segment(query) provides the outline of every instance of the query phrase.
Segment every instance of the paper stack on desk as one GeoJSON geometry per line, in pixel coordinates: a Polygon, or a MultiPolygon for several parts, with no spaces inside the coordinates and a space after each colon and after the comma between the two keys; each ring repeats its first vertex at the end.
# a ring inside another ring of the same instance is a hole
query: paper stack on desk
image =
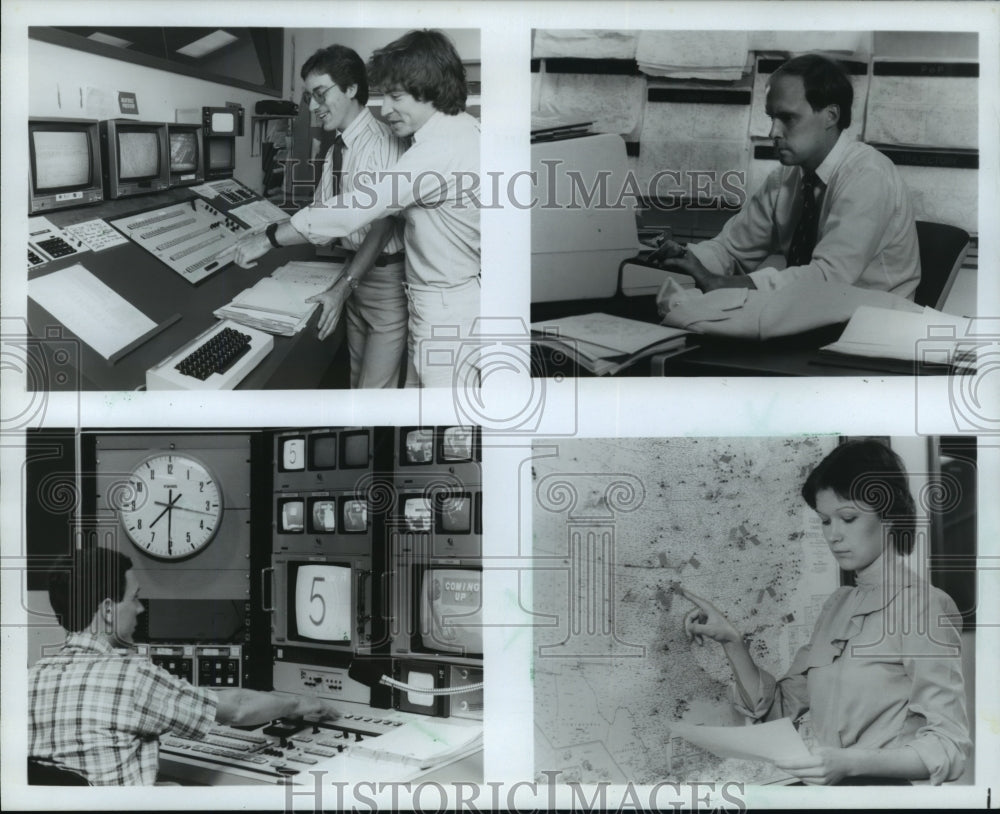
{"type": "Polygon", "coordinates": [[[372,760],[381,760],[424,768],[445,763],[471,753],[482,748],[482,726],[447,723],[439,719],[429,719],[425,721],[410,722],[377,738],[373,738],[351,746],[349,756],[355,759],[365,757],[372,760]]]}
{"type": "Polygon", "coordinates": [[[281,267],[235,297],[231,302],[215,311],[214,315],[221,319],[229,319],[247,326],[278,335],[291,336],[302,331],[318,304],[305,302],[309,297],[327,290],[342,272],[343,265],[318,262],[293,262],[281,267]]]}
{"type": "Polygon", "coordinates": [[[639,360],[656,354],[677,351],[685,348],[687,332],[681,329],[598,313],[594,313],[532,323],[533,342],[567,354],[585,368],[596,375],[608,375],[617,373],[639,360]]]}
{"type": "Polygon", "coordinates": [[[976,365],[976,349],[983,342],[972,329],[972,322],[969,318],[950,315],[927,307],[919,312],[906,312],[862,305],[855,311],[838,341],[820,349],[827,353],[870,358],[879,358],[924,364],[948,366],[962,370],[973,370],[976,365]]]}

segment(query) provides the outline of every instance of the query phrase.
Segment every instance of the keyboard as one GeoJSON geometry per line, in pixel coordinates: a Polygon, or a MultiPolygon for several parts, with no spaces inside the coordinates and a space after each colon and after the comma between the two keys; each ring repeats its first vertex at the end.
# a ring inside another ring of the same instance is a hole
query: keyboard
{"type": "Polygon", "coordinates": [[[273,337],[267,333],[226,320],[220,322],[157,365],[146,371],[146,390],[184,389],[191,390],[232,390],[266,357],[273,347],[273,337]]]}

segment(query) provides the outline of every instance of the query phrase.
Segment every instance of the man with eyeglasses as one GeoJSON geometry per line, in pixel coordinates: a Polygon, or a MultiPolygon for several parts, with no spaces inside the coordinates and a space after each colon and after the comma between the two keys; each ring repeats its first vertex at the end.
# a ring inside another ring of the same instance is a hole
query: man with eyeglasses
{"type": "MultiPolygon", "coordinates": [[[[346,315],[346,334],[351,363],[351,388],[398,388],[403,357],[406,349],[408,309],[403,285],[405,273],[401,222],[392,217],[384,217],[339,236],[341,245],[351,256],[342,273],[326,291],[307,300],[323,305],[318,327],[321,341],[333,332],[343,311],[346,315]]],[[[338,195],[353,193],[359,173],[378,173],[394,165],[404,153],[407,146],[368,110],[368,80],[364,63],[355,50],[336,44],[316,51],[300,68],[310,108],[324,131],[337,134],[333,145],[329,148],[312,205],[320,208],[333,205],[338,195]]],[[[273,247],[311,242],[318,244],[331,243],[331,236],[309,235],[273,224],[265,234],[249,237],[239,244],[236,262],[248,268],[254,259],[273,247]]]]}
{"type": "MultiPolygon", "coordinates": [[[[375,52],[369,64],[370,80],[385,92],[382,114],[398,138],[413,137],[413,145],[388,172],[367,177],[329,203],[302,208],[289,222],[279,225],[274,236],[279,244],[307,238],[315,242],[345,235],[388,214],[399,214],[405,222],[406,292],[409,303],[407,386],[444,387],[478,383],[474,342],[468,342],[480,308],[479,156],[480,130],[478,121],[465,112],[467,93],[464,67],[451,41],[439,31],[413,31],[375,52]]],[[[266,238],[250,238],[236,255],[236,262],[244,267],[269,249],[266,238]]]]}

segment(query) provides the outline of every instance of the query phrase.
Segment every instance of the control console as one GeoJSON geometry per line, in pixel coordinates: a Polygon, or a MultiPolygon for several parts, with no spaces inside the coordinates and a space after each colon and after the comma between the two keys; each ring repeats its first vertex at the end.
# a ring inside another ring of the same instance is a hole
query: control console
{"type": "Polygon", "coordinates": [[[185,203],[177,204],[111,221],[114,227],[148,251],[189,282],[196,283],[224,267],[231,261],[236,243],[248,229],[241,221],[198,197],[185,203]]]}

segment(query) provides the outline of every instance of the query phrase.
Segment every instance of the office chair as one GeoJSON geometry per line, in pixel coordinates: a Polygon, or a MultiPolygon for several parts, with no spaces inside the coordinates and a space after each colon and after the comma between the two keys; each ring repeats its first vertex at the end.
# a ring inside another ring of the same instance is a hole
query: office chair
{"type": "Polygon", "coordinates": [[[914,295],[914,302],[919,305],[940,309],[946,300],[969,247],[970,235],[957,226],[917,220],[916,224],[921,268],[921,279],[914,295]]]}
{"type": "Polygon", "coordinates": [[[43,764],[29,757],[27,763],[27,779],[28,785],[52,786],[90,786],[86,778],[76,772],[43,764]]]}

